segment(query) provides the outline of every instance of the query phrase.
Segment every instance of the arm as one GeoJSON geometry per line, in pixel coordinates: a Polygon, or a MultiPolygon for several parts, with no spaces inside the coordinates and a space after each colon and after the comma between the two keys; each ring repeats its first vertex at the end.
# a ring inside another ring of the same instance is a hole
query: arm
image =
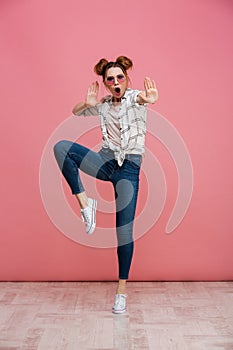
{"type": "Polygon", "coordinates": [[[84,102],[82,101],[76,104],[71,112],[75,115],[85,115],[98,115],[98,111],[97,106],[101,101],[98,101],[98,97],[99,85],[97,81],[96,81],[90,86],[89,86],[86,98],[84,102]],[[83,113],[86,111],[88,113],[83,113]]]}
{"type": "Polygon", "coordinates": [[[144,81],[145,91],[142,91],[138,94],[137,99],[137,103],[142,104],[146,103],[150,103],[154,104],[158,99],[158,91],[155,84],[154,80],[149,79],[151,78],[146,77],[144,81]]]}
{"type": "Polygon", "coordinates": [[[76,115],[81,115],[81,113],[91,106],[86,103],[86,101],[84,102],[80,102],[76,104],[72,111],[73,114],[76,115]]]}

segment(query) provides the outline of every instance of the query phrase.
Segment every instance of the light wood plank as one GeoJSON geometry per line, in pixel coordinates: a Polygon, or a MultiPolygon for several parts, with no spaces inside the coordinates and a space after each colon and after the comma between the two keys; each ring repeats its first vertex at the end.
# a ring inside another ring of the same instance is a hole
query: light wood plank
{"type": "Polygon", "coordinates": [[[233,350],[233,282],[128,282],[128,312],[122,315],[114,315],[111,311],[115,293],[116,283],[112,282],[30,282],[26,283],[0,282],[0,350],[94,350],[136,350],[175,350],[233,350]]]}

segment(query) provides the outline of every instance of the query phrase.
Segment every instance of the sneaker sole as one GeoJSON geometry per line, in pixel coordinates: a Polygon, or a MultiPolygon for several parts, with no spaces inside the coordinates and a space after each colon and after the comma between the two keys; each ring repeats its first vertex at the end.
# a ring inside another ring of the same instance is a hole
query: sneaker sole
{"type": "Polygon", "coordinates": [[[89,235],[93,233],[95,229],[96,225],[96,216],[97,204],[97,200],[93,200],[92,205],[92,222],[90,230],[86,233],[89,234],[89,235]]]}
{"type": "Polygon", "coordinates": [[[121,314],[126,312],[126,309],[122,310],[114,310],[113,308],[112,313],[117,314],[121,314]]]}

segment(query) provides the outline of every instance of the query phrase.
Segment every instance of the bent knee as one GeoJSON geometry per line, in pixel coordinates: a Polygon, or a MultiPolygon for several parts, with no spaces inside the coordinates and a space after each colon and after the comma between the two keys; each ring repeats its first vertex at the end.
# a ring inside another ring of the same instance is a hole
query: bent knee
{"type": "Polygon", "coordinates": [[[54,145],[53,150],[55,155],[58,154],[62,153],[63,151],[67,152],[71,146],[72,144],[72,142],[65,140],[61,140],[59,141],[54,145]]]}

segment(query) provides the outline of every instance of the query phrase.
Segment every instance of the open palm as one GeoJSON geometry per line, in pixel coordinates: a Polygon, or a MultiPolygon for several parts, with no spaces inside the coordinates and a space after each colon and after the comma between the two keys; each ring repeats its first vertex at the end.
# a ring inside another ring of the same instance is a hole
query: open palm
{"type": "Polygon", "coordinates": [[[145,103],[153,103],[157,100],[158,96],[158,93],[154,80],[153,80],[148,77],[146,77],[144,81],[144,83],[145,91],[141,92],[140,95],[140,96],[144,102],[145,103]]]}
{"type": "Polygon", "coordinates": [[[99,103],[98,96],[99,89],[99,85],[97,81],[95,82],[93,82],[88,88],[88,90],[86,98],[86,104],[90,106],[94,106],[99,103]]]}

